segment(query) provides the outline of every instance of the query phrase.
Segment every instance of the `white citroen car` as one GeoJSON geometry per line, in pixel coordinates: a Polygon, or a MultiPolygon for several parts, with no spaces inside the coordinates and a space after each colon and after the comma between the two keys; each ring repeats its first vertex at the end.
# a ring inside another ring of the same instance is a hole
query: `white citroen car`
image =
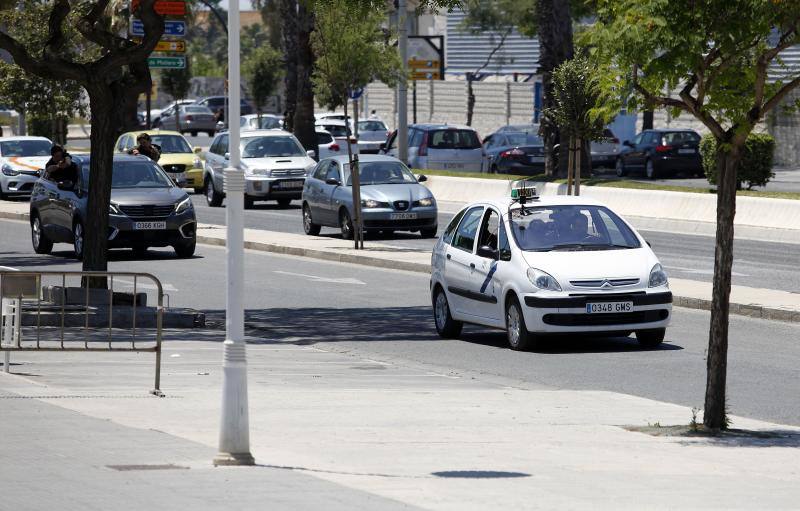
{"type": "Polygon", "coordinates": [[[52,143],[49,139],[42,137],[34,137],[21,136],[17,137],[0,137],[0,199],[10,196],[23,196],[30,195],[34,185],[50,157],[52,143]]]}
{"type": "Polygon", "coordinates": [[[657,258],[643,237],[608,207],[585,197],[563,196],[536,197],[533,189],[513,189],[511,198],[473,203],[461,210],[452,220],[433,249],[431,289],[435,324],[439,335],[445,338],[459,337],[464,322],[507,330],[508,344],[515,350],[531,349],[542,335],[562,334],[635,335],[642,346],[653,347],[662,343],[671,315],[672,294],[669,289],[667,276],[657,258]]]}

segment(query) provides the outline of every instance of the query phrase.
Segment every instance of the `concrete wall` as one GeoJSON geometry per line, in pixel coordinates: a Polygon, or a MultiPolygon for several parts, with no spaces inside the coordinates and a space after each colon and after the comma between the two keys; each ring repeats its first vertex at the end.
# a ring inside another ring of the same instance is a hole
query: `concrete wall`
{"type": "Polygon", "coordinates": [[[784,108],[800,101],[800,90],[795,89],[784,101],[768,119],[768,130],[776,139],[775,165],[789,167],[800,167],[800,109],[787,110],[784,108]]]}

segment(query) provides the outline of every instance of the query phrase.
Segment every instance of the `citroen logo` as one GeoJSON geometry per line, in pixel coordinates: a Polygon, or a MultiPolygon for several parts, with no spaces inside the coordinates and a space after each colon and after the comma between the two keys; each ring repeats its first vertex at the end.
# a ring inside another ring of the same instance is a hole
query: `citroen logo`
{"type": "Polygon", "coordinates": [[[606,289],[611,288],[614,286],[606,279],[604,279],[600,287],[606,289]]]}

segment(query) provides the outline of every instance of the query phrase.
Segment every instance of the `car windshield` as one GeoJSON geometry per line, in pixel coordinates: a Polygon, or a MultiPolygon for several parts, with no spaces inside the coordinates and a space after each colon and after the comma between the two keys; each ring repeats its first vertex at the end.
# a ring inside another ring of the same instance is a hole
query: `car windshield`
{"type": "Polygon", "coordinates": [[[662,136],[662,143],[665,145],[675,145],[685,143],[698,143],[700,140],[700,136],[696,133],[686,131],[688,132],[674,132],[664,133],[662,136]]]}
{"type": "Polygon", "coordinates": [[[281,128],[281,122],[278,118],[272,117],[261,117],[260,124],[258,118],[254,118],[251,122],[251,126],[257,126],[258,129],[274,129],[281,128]]]}
{"type": "Polygon", "coordinates": [[[242,153],[242,158],[292,157],[299,156],[306,156],[306,153],[293,136],[263,136],[257,137],[244,138],[241,143],[242,153]]]}
{"type": "Polygon", "coordinates": [[[172,135],[152,135],[152,143],[161,147],[162,154],[192,153],[192,149],[187,142],[182,136],[172,135]]]}
{"type": "MultiPolygon", "coordinates": [[[[399,162],[391,161],[382,161],[378,162],[361,162],[359,168],[360,186],[391,184],[408,184],[417,183],[415,176],[410,172],[406,166],[399,162]]],[[[345,171],[348,176],[347,183],[348,186],[352,185],[352,177],[349,170],[349,165],[345,165],[345,171]]]]}
{"type": "Polygon", "coordinates": [[[181,106],[181,108],[185,113],[190,114],[206,114],[211,115],[212,113],[210,109],[204,106],[198,106],[192,105],[190,106],[181,106]]]}
{"type": "Polygon", "coordinates": [[[329,125],[325,124],[320,126],[335,137],[348,137],[351,133],[350,128],[343,125],[329,125]]]}
{"type": "Polygon", "coordinates": [[[365,121],[361,121],[358,123],[359,131],[386,131],[387,129],[385,125],[382,121],[370,120],[365,121]]]}
{"type": "Polygon", "coordinates": [[[0,142],[0,155],[7,157],[22,157],[45,156],[50,156],[50,150],[52,145],[49,141],[43,140],[15,140],[13,141],[0,142]]]}
{"type": "Polygon", "coordinates": [[[477,149],[481,148],[481,143],[475,131],[462,129],[448,129],[444,130],[439,130],[430,132],[428,145],[429,149],[477,149]]]}
{"type": "MultiPolygon", "coordinates": [[[[113,163],[112,184],[112,189],[157,188],[169,188],[173,186],[172,181],[159,166],[150,161],[141,160],[139,161],[116,161],[113,163]]],[[[81,170],[83,187],[88,189],[89,175],[89,163],[87,162],[81,166],[81,170]]]]}
{"type": "Polygon", "coordinates": [[[519,247],[526,251],[546,251],[607,250],[640,248],[641,245],[637,237],[627,224],[609,209],[599,206],[568,205],[516,208],[511,211],[511,221],[512,231],[519,247]]]}
{"type": "Polygon", "coordinates": [[[529,145],[539,146],[543,145],[543,140],[538,136],[533,134],[523,133],[512,133],[507,135],[508,140],[510,145],[518,146],[529,145]]]}

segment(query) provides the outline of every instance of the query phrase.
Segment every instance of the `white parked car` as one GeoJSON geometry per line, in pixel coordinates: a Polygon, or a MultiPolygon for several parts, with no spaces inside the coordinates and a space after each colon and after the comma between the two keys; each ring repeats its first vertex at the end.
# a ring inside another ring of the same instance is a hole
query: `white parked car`
{"type": "MultiPolygon", "coordinates": [[[[240,144],[241,158],[241,166],[244,171],[246,184],[245,195],[245,207],[251,207],[255,201],[274,200],[282,207],[288,207],[293,199],[300,199],[307,174],[316,164],[313,151],[306,151],[293,134],[280,130],[253,130],[242,131],[240,144]]],[[[204,189],[209,207],[220,207],[224,198],[224,170],[229,163],[229,136],[227,132],[222,132],[215,137],[206,156],[203,174],[204,189]]]]}
{"type": "Polygon", "coordinates": [[[517,350],[532,349],[541,335],[562,334],[610,334],[625,336],[635,333],[640,345],[653,348],[662,342],[670,319],[672,298],[666,273],[643,237],[608,207],[585,197],[553,196],[527,199],[508,198],[472,203],[454,217],[433,249],[431,289],[435,326],[441,337],[458,337],[464,322],[507,330],[508,345],[517,350]]]}
{"type": "MultiPolygon", "coordinates": [[[[418,169],[450,170],[472,172],[481,172],[488,168],[486,155],[477,132],[472,128],[465,126],[430,124],[417,124],[409,127],[408,144],[408,164],[411,168],[418,169]]],[[[390,137],[384,149],[385,154],[397,157],[397,130],[390,137]]]]}
{"type": "MultiPolygon", "coordinates": [[[[335,156],[344,155],[348,154],[347,144],[341,144],[327,131],[317,128],[316,132],[319,154],[319,160],[335,156]]],[[[355,148],[352,149],[355,153],[355,148]]]]}
{"type": "Polygon", "coordinates": [[[283,117],[281,116],[269,114],[260,114],[260,118],[258,114],[251,114],[247,115],[241,116],[240,121],[240,125],[243,130],[260,129],[283,129],[283,117]]]}
{"type": "Polygon", "coordinates": [[[19,196],[30,195],[35,184],[51,155],[52,142],[45,137],[18,136],[16,137],[0,137],[0,199],[10,195],[19,196]]]}
{"type": "Polygon", "coordinates": [[[358,154],[359,150],[357,141],[353,136],[352,131],[346,122],[342,120],[334,120],[326,119],[317,122],[315,126],[316,130],[322,130],[326,131],[332,135],[337,143],[346,154],[348,139],[349,138],[351,146],[351,151],[358,154]]]}

